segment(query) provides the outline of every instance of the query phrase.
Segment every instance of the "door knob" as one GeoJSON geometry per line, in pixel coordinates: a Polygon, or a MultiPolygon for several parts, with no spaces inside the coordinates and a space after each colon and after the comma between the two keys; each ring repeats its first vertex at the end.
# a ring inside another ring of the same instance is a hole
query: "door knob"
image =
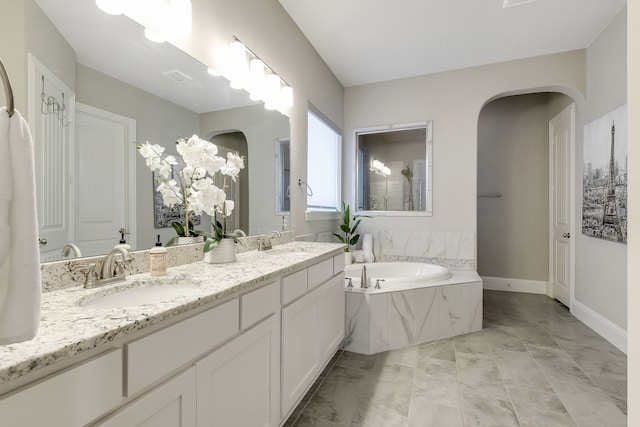
{"type": "Polygon", "coordinates": [[[38,239],[39,246],[43,246],[47,244],[47,239],[41,238],[38,239]]]}
{"type": "Polygon", "coordinates": [[[563,233],[562,237],[566,238],[570,238],[570,233],[563,233]]]}

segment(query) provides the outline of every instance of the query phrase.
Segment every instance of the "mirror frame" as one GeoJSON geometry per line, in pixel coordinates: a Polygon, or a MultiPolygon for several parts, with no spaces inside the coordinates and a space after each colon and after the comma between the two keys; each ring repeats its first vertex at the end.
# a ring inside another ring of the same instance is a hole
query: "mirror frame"
{"type": "Polygon", "coordinates": [[[354,129],[355,165],[355,177],[354,181],[355,187],[355,201],[354,205],[357,213],[378,217],[433,217],[433,120],[425,120],[425,121],[385,125],[354,129]],[[360,210],[357,202],[360,196],[359,174],[361,173],[358,159],[359,141],[358,136],[363,135],[401,131],[406,130],[426,128],[425,150],[426,170],[426,186],[428,197],[425,211],[409,211],[369,210],[360,210]]]}

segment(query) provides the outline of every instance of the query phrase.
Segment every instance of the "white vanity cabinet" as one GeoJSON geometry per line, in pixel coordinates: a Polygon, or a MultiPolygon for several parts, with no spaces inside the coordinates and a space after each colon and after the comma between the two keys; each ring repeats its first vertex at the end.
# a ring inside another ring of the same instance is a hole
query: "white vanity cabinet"
{"type": "Polygon", "coordinates": [[[196,363],[197,375],[197,427],[214,426],[254,426],[259,427],[278,426],[280,419],[279,405],[280,345],[280,315],[273,315],[196,363]]]}
{"type": "Polygon", "coordinates": [[[282,417],[286,416],[300,400],[321,372],[325,365],[334,354],[344,337],[344,275],[341,268],[334,268],[334,263],[344,262],[343,254],[333,259],[329,259],[309,268],[306,275],[298,274],[283,278],[283,295],[287,294],[286,286],[288,285],[297,290],[305,286],[307,291],[303,296],[283,307],[282,312],[282,378],[281,393],[282,417]]]}
{"type": "Polygon", "coordinates": [[[118,349],[73,366],[14,393],[0,401],[0,425],[13,427],[52,426],[82,426],[106,412],[114,408],[122,402],[122,350],[118,349]]]}
{"type": "Polygon", "coordinates": [[[179,374],[135,400],[104,420],[93,425],[102,427],[121,427],[125,426],[148,427],[196,427],[196,368],[192,367],[179,374]]]}

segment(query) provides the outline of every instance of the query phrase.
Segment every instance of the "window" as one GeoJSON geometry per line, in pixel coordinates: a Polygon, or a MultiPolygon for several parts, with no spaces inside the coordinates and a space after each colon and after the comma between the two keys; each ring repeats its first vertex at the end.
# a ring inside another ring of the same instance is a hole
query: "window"
{"type": "Polygon", "coordinates": [[[308,113],[308,154],[307,183],[312,190],[308,192],[307,205],[307,211],[328,211],[333,212],[341,210],[341,130],[310,106],[308,113]]]}

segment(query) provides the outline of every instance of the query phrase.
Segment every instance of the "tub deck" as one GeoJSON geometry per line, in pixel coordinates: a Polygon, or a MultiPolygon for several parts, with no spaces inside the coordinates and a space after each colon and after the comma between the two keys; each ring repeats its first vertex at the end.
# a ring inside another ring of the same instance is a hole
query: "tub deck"
{"type": "Polygon", "coordinates": [[[346,297],[346,334],[343,349],[357,353],[371,354],[476,331],[482,330],[482,279],[475,271],[453,270],[449,279],[416,284],[406,283],[387,286],[383,283],[381,289],[353,287],[349,288],[345,287],[346,297]]]}

